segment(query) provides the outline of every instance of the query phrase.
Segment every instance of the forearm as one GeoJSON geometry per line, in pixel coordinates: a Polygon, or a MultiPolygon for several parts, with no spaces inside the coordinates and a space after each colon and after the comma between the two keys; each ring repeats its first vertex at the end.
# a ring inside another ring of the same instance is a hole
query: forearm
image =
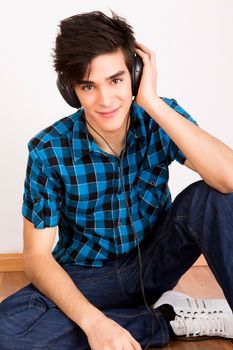
{"type": "Polygon", "coordinates": [[[221,191],[233,191],[233,150],[213,136],[200,128],[194,125],[170,107],[161,99],[157,98],[149,105],[147,107],[146,111],[159,125],[169,136],[192,164],[203,179],[213,187],[221,191]]]}
{"type": "Polygon", "coordinates": [[[91,328],[91,324],[102,318],[104,314],[88,301],[78,289],[68,274],[56,261],[52,256],[46,255],[24,255],[24,264],[25,272],[29,279],[38,290],[40,291],[56,304],[61,311],[82,328],[85,333],[91,328]]]}

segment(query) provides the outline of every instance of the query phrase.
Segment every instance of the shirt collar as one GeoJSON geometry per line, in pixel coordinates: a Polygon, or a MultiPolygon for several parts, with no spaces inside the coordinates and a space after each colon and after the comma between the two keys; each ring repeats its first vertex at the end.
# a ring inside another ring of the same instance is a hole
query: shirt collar
{"type": "MultiPolygon", "coordinates": [[[[94,139],[87,129],[85,120],[82,108],[75,113],[76,117],[74,121],[74,125],[72,138],[72,142],[74,155],[74,159],[76,160],[91,152],[96,150],[97,145],[94,139]]],[[[145,111],[138,105],[134,101],[130,108],[130,125],[127,136],[127,142],[130,146],[130,143],[136,140],[143,145],[146,141],[146,128],[144,122],[145,115],[145,111]]]]}

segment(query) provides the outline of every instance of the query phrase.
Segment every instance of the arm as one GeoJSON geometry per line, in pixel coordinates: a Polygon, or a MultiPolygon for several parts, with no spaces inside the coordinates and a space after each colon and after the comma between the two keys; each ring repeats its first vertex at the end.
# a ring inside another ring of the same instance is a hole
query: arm
{"type": "Polygon", "coordinates": [[[39,290],[57,305],[61,311],[82,328],[87,337],[92,350],[101,350],[110,344],[115,345],[110,349],[115,349],[122,348],[123,343],[127,345],[129,349],[140,350],[140,346],[129,332],[112,320],[108,318],[99,310],[87,300],[83,294],[78,289],[70,277],[66,272],[56,261],[52,256],[51,252],[55,237],[56,232],[55,228],[35,229],[32,223],[24,217],[24,244],[23,259],[25,272],[35,287],[39,290]]]}
{"type": "Polygon", "coordinates": [[[198,172],[196,170],[188,159],[186,159],[184,163],[184,165],[195,172],[198,172]]]}
{"type": "Polygon", "coordinates": [[[156,98],[147,108],[150,115],[165,131],[177,146],[185,155],[189,161],[193,166],[206,183],[223,193],[228,193],[233,191],[233,150],[216,138],[184,118],[159,98],[156,98]]]}
{"type": "Polygon", "coordinates": [[[70,277],[66,272],[56,261],[52,256],[51,252],[55,237],[56,232],[55,228],[35,229],[32,223],[24,217],[24,243],[23,260],[25,273],[33,284],[39,290],[56,304],[67,316],[81,327],[85,331],[90,321],[103,317],[103,314],[87,300],[84,296],[78,289],[70,277]]]}
{"type": "Polygon", "coordinates": [[[136,101],[159,125],[167,134],[184,154],[189,161],[189,165],[202,177],[204,181],[221,192],[228,193],[233,191],[233,150],[222,142],[199,127],[193,124],[170,107],[157,95],[157,71],[155,53],[141,44],[137,43],[136,51],[142,58],[144,66],[141,80],[137,96],[136,101]]]}

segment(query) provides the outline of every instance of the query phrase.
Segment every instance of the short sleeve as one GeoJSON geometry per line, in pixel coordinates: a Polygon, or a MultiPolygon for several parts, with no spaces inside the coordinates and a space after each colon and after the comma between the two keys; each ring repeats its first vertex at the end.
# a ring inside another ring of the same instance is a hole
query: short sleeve
{"type": "Polygon", "coordinates": [[[36,149],[33,149],[29,140],[28,146],[29,152],[27,164],[26,175],[24,183],[24,188],[22,210],[22,215],[35,225],[33,226],[38,229],[42,229],[48,227],[54,227],[58,225],[62,197],[60,180],[57,175],[53,173],[50,167],[48,166],[40,159],[36,149]]]}
{"type": "MultiPolygon", "coordinates": [[[[172,160],[177,160],[180,164],[184,164],[186,157],[184,154],[177,146],[169,137],[170,136],[166,135],[168,143],[167,153],[167,157],[168,165],[174,161],[172,160]]],[[[175,99],[171,99],[163,98],[166,103],[177,112],[194,124],[198,126],[198,123],[179,105],[175,99]]]]}

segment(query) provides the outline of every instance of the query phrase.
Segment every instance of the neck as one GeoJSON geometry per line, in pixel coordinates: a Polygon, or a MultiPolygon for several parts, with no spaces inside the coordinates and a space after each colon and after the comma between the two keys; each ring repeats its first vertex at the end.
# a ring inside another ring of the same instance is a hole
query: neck
{"type": "Polygon", "coordinates": [[[116,155],[120,156],[124,143],[130,123],[130,116],[128,115],[121,129],[113,132],[105,132],[103,135],[103,132],[99,132],[98,130],[95,131],[90,124],[89,124],[86,119],[86,126],[88,131],[93,137],[96,142],[101,149],[110,154],[116,155]],[[111,148],[107,145],[110,144],[111,148]],[[104,141],[105,138],[107,142],[104,141]]]}

